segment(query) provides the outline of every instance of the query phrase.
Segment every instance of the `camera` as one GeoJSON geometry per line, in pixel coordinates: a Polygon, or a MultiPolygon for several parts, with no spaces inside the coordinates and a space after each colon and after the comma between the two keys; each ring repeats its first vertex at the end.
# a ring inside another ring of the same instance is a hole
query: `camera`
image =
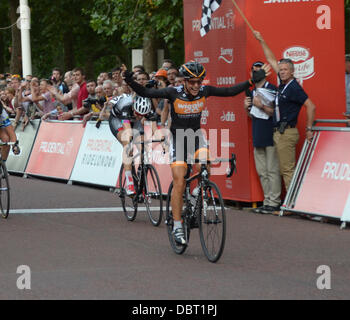
{"type": "Polygon", "coordinates": [[[158,82],[155,80],[151,80],[146,84],[146,88],[157,88],[158,82]]]}
{"type": "Polygon", "coordinates": [[[99,105],[103,106],[106,101],[107,101],[106,97],[102,97],[98,99],[89,97],[90,98],[86,98],[88,99],[83,100],[83,107],[90,110],[93,104],[94,105],[99,104],[99,105]]]}
{"type": "Polygon", "coordinates": [[[107,100],[105,96],[102,97],[98,99],[97,100],[97,104],[99,104],[102,108],[104,104],[104,103],[108,101],[107,100]]]}

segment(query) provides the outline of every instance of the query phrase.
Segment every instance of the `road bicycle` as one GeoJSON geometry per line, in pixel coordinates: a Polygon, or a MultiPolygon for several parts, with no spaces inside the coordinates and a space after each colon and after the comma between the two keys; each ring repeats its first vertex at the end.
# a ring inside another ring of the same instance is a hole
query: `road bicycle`
{"type": "MultiPolygon", "coordinates": [[[[135,191],[135,196],[128,196],[126,193],[126,181],[124,165],[122,164],[119,175],[119,196],[121,200],[124,213],[128,221],[134,221],[137,215],[139,204],[144,204],[151,223],[155,226],[159,226],[162,220],[163,210],[163,198],[159,176],[154,166],[145,161],[146,156],[145,151],[145,144],[156,143],[164,143],[164,138],[159,140],[151,140],[147,141],[133,142],[134,145],[141,145],[141,150],[132,157],[132,173],[135,191]],[[141,157],[137,169],[134,160],[138,157],[141,157]],[[156,207],[151,207],[152,203],[156,203],[156,207]]],[[[165,152],[164,147],[163,148],[163,152],[165,152]]],[[[130,150],[126,152],[128,154],[130,150]]]]}
{"type": "MultiPolygon", "coordinates": [[[[6,164],[3,160],[0,151],[0,209],[2,218],[7,219],[9,214],[10,208],[10,193],[9,176],[6,164]]],[[[18,142],[4,142],[0,141],[0,148],[4,146],[11,146],[18,145],[18,142]]]]}
{"type": "Polygon", "coordinates": [[[231,177],[234,171],[236,172],[236,158],[233,153],[229,159],[222,159],[218,158],[214,160],[204,163],[198,160],[194,162],[201,163],[200,168],[200,172],[191,176],[192,171],[190,164],[185,179],[186,183],[184,195],[184,205],[182,215],[183,226],[186,239],[186,245],[180,245],[174,240],[173,227],[174,223],[171,206],[171,197],[173,186],[172,182],[169,187],[166,205],[166,223],[169,240],[172,248],[176,254],[184,254],[189,242],[191,229],[199,228],[199,235],[202,248],[205,255],[210,262],[217,262],[220,258],[224,250],[226,235],[226,221],[224,203],[219,187],[214,182],[210,181],[210,176],[207,165],[213,163],[229,162],[230,165],[227,172],[227,177],[231,177]],[[193,189],[198,191],[196,195],[191,194],[191,183],[199,179],[197,187],[193,189]]]}

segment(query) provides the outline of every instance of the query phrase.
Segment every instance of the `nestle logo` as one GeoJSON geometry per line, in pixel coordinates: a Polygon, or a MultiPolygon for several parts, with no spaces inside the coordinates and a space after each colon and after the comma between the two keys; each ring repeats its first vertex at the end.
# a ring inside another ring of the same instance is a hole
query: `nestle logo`
{"type": "Polygon", "coordinates": [[[286,59],[290,59],[295,62],[308,60],[307,59],[309,58],[310,54],[309,50],[303,47],[291,47],[284,51],[283,56],[286,59]]]}

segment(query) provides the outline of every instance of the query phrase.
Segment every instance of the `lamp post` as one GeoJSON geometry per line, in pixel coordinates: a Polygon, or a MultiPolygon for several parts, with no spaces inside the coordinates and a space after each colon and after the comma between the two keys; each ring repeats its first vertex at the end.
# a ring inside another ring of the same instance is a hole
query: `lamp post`
{"type": "Polygon", "coordinates": [[[28,5],[28,0],[20,0],[20,5],[19,9],[20,15],[19,27],[21,31],[21,35],[22,57],[22,63],[23,77],[26,77],[28,75],[32,75],[32,63],[31,56],[30,33],[30,9],[28,5]]]}

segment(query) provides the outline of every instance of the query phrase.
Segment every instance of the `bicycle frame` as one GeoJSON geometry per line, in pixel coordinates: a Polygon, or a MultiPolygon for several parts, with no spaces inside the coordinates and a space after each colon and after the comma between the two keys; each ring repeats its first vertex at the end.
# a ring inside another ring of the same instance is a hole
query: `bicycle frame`
{"type": "Polygon", "coordinates": [[[143,141],[143,136],[141,136],[142,141],[138,142],[134,142],[134,144],[139,144],[141,145],[141,149],[137,154],[133,156],[133,161],[132,165],[135,166],[134,159],[139,156],[140,156],[140,161],[139,166],[137,169],[137,173],[135,168],[135,172],[138,180],[138,187],[136,195],[136,199],[141,195],[144,190],[148,191],[148,183],[146,177],[145,179],[146,175],[147,164],[145,164],[145,144],[154,143],[160,143],[165,141],[165,139],[145,141],[143,141]]]}

